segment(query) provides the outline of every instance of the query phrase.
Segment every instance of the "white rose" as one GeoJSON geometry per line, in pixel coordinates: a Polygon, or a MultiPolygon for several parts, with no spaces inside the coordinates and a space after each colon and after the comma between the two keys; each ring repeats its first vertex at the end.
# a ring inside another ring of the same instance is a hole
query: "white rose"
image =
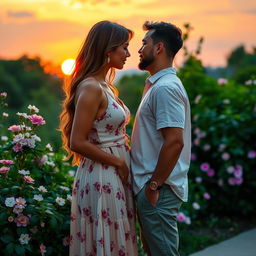
{"type": "Polygon", "coordinates": [[[44,193],[48,191],[47,190],[44,186],[40,186],[38,189],[39,191],[44,193]]]}
{"type": "Polygon", "coordinates": [[[46,147],[49,151],[53,151],[53,149],[51,145],[50,144],[49,142],[46,146],[46,147]]]}
{"type": "Polygon", "coordinates": [[[29,104],[28,109],[35,112],[36,113],[40,112],[39,111],[39,110],[36,106],[32,105],[30,105],[29,104]]]}
{"type": "Polygon", "coordinates": [[[59,197],[58,196],[55,200],[58,205],[63,206],[65,203],[65,199],[59,197]]]}
{"type": "Polygon", "coordinates": [[[30,173],[30,171],[27,171],[23,169],[22,170],[18,170],[18,173],[24,175],[29,175],[30,173]]]}
{"type": "Polygon", "coordinates": [[[19,239],[19,240],[22,245],[24,244],[28,244],[29,240],[31,239],[28,234],[21,234],[21,235],[19,239]]]}
{"type": "Polygon", "coordinates": [[[5,203],[6,206],[9,207],[13,207],[16,203],[15,198],[13,197],[8,197],[10,198],[6,198],[5,203]]]}
{"type": "Polygon", "coordinates": [[[7,141],[8,139],[8,137],[6,136],[1,136],[1,140],[3,141],[7,141]]]}

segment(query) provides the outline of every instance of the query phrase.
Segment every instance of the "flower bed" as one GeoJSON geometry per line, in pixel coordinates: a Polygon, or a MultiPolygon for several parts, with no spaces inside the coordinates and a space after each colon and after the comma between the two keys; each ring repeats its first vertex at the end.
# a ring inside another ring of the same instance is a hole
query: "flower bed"
{"type": "MultiPolygon", "coordinates": [[[[4,135],[1,134],[0,159],[0,218],[1,240],[0,247],[1,255],[68,255],[69,235],[69,223],[71,192],[71,186],[73,179],[74,172],[68,163],[63,161],[63,153],[54,153],[50,144],[44,145],[36,134],[41,125],[45,125],[46,122],[42,116],[38,115],[39,110],[34,106],[29,105],[28,108],[29,113],[17,113],[18,118],[18,122],[8,128],[9,133],[2,127],[4,135]]],[[[1,106],[5,106],[4,100],[8,94],[1,92],[1,106]]],[[[8,118],[8,114],[4,112],[3,118],[8,118]]]]}

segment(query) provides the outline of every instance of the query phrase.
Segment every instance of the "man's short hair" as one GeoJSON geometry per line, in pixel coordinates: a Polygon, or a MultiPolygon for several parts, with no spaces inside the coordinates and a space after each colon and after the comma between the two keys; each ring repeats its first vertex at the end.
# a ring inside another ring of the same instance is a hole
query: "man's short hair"
{"type": "Polygon", "coordinates": [[[167,55],[173,59],[176,54],[181,48],[183,44],[182,36],[182,32],[181,29],[170,23],[162,22],[152,22],[146,21],[143,26],[144,31],[145,30],[154,30],[154,31],[151,35],[154,44],[158,43],[159,42],[163,42],[164,46],[165,46],[167,55]]]}

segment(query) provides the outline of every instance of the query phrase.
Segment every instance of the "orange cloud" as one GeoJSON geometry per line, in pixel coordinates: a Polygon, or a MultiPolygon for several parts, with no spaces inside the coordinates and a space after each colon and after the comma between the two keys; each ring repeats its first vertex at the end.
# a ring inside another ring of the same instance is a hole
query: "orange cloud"
{"type": "MultiPolygon", "coordinates": [[[[233,48],[242,43],[250,47],[256,42],[253,36],[256,32],[255,19],[256,1],[228,0],[218,0],[212,1],[198,0],[193,2],[186,0],[97,0],[42,0],[38,1],[26,0],[0,0],[0,24],[1,38],[0,57],[16,57],[24,53],[39,54],[43,57],[57,63],[67,58],[75,58],[79,48],[91,26],[101,20],[112,20],[124,25],[133,30],[136,34],[130,44],[131,57],[127,63],[126,68],[136,67],[138,62],[138,56],[137,52],[141,44],[141,40],[144,34],[142,26],[145,20],[172,22],[180,27],[185,23],[189,21],[194,28],[188,43],[189,48],[194,49],[199,38],[204,35],[205,41],[203,45],[202,57],[204,64],[225,65],[225,55],[233,48]]],[[[181,54],[178,58],[182,59],[181,54]]]]}

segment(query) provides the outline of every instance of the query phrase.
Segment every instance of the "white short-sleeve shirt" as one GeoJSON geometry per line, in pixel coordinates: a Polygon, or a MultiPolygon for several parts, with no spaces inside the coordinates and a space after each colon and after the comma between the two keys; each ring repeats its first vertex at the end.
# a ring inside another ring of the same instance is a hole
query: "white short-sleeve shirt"
{"type": "Polygon", "coordinates": [[[165,184],[169,185],[177,196],[183,201],[187,201],[188,197],[188,186],[187,173],[189,169],[191,149],[191,133],[190,106],[187,94],[180,80],[176,75],[176,70],[173,68],[167,68],[160,71],[147,79],[152,84],[150,88],[145,94],[137,111],[134,124],[131,141],[132,145],[131,154],[131,168],[133,176],[133,188],[136,195],[151,177],[155,169],[160,151],[164,141],[160,128],[169,127],[179,127],[183,129],[183,136],[184,146],[177,162],[169,177],[166,179],[165,184]]]}

